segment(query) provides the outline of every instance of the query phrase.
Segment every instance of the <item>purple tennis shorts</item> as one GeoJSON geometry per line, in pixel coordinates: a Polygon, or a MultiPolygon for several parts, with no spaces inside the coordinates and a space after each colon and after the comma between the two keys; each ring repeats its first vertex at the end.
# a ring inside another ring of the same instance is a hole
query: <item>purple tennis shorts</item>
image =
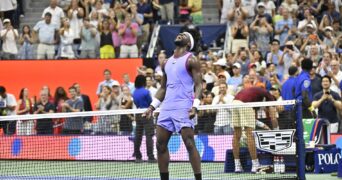
{"type": "Polygon", "coordinates": [[[159,115],[158,118],[157,125],[162,127],[171,132],[180,132],[182,128],[187,127],[194,129],[194,121],[190,119],[189,118],[189,109],[178,109],[176,110],[161,110],[159,115]]]}

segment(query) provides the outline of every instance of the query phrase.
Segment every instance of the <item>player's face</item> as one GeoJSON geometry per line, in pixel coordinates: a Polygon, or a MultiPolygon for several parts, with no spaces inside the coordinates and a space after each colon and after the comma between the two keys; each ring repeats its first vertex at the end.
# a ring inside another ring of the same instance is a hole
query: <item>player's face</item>
{"type": "Polygon", "coordinates": [[[183,33],[181,33],[176,37],[175,41],[174,41],[176,46],[178,46],[182,47],[186,46],[189,41],[189,39],[187,35],[183,33]]]}

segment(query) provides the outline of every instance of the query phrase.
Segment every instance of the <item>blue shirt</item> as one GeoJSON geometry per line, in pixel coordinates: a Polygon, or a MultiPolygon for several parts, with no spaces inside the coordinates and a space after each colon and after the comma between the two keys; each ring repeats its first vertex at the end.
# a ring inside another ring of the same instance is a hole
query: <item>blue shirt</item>
{"type": "MultiPolygon", "coordinates": [[[[336,123],[340,120],[339,119],[337,115],[338,114],[337,111],[336,107],[334,105],[333,101],[329,100],[324,100],[320,105],[318,108],[318,117],[328,119],[330,123],[336,123]]],[[[334,100],[340,101],[341,99],[337,92],[331,91],[330,91],[330,93],[334,100]]],[[[314,95],[314,100],[317,101],[322,98],[323,94],[323,91],[319,92],[314,95]]]]}
{"type": "Polygon", "coordinates": [[[298,76],[296,79],[295,84],[295,97],[296,99],[301,101],[302,103],[303,98],[302,93],[303,91],[307,91],[308,92],[309,100],[312,101],[312,92],[311,81],[310,76],[308,72],[303,70],[298,76]]]}
{"type": "Polygon", "coordinates": [[[277,30],[281,30],[286,24],[288,27],[288,29],[286,29],[282,32],[281,33],[279,36],[280,47],[281,46],[285,44],[286,36],[287,38],[288,34],[289,30],[293,27],[293,23],[292,19],[286,19],[288,20],[283,19],[283,20],[278,21],[275,26],[276,31],[277,30]]]}
{"type": "MultiPolygon", "coordinates": [[[[290,78],[286,81],[284,83],[282,87],[281,94],[283,100],[294,100],[295,98],[295,89],[296,77],[288,77],[290,78]]],[[[285,106],[285,110],[290,110],[291,108],[291,106],[285,106]]]]}
{"type": "Polygon", "coordinates": [[[144,108],[148,108],[150,105],[152,101],[152,98],[149,91],[143,87],[141,88],[139,88],[135,89],[134,93],[133,94],[133,99],[136,106],[136,107],[141,109],[144,108]]]}

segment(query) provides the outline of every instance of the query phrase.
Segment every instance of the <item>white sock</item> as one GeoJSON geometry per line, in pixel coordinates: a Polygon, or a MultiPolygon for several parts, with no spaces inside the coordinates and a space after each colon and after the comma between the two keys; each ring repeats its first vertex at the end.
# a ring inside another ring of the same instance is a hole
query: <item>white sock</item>
{"type": "Polygon", "coordinates": [[[236,166],[241,166],[240,159],[234,159],[235,165],[236,166]]]}
{"type": "Polygon", "coordinates": [[[254,165],[259,166],[259,162],[258,159],[254,159],[256,160],[252,160],[252,165],[254,165]]]}

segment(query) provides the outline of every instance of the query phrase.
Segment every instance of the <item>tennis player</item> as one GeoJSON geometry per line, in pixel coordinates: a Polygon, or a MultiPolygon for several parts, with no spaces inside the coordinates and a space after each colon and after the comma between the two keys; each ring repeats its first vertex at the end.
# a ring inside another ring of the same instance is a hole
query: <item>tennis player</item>
{"type": "Polygon", "coordinates": [[[169,164],[169,159],[168,142],[173,132],[177,132],[181,134],[184,143],[188,152],[190,161],[194,174],[196,180],[202,180],[201,167],[201,159],[195,145],[194,136],[194,121],[192,120],[195,116],[197,112],[197,108],[200,103],[199,97],[200,98],[202,89],[201,86],[202,78],[200,68],[200,64],[189,51],[194,47],[194,41],[192,35],[186,31],[182,33],[178,34],[174,42],[176,46],[173,56],[166,60],[161,64],[162,70],[164,74],[161,85],[147,111],[143,115],[148,117],[151,117],[154,110],[163,102],[157,123],[157,130],[156,134],[157,138],[157,143],[158,163],[161,180],[169,180],[169,172],[168,168],[169,164]]]}
{"type": "MultiPolygon", "coordinates": [[[[244,130],[247,137],[247,143],[249,151],[252,161],[252,167],[251,172],[256,173],[259,168],[259,162],[257,156],[256,145],[253,136],[253,131],[256,125],[255,112],[252,107],[248,107],[244,108],[234,108],[232,114],[232,126],[234,127],[233,142],[233,151],[235,167],[235,172],[239,173],[243,171],[240,160],[240,141],[242,133],[242,130],[244,130]]],[[[250,102],[260,102],[265,100],[268,101],[274,101],[275,99],[266,89],[258,87],[249,87],[251,88],[246,88],[242,90],[236,95],[234,101],[233,99],[233,104],[238,104],[250,102]]],[[[275,107],[268,107],[269,117],[270,115],[271,120],[275,120],[275,107]]]]}

